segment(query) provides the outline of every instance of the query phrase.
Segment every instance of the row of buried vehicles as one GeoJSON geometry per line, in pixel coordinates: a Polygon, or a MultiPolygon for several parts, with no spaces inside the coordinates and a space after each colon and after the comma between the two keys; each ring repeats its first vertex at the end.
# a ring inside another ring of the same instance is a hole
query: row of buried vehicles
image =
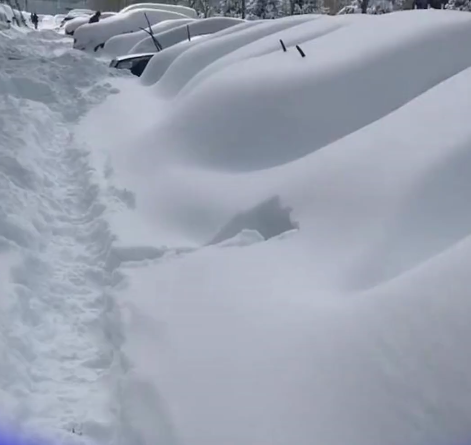
{"type": "Polygon", "coordinates": [[[29,14],[24,11],[20,11],[11,7],[9,4],[0,3],[0,29],[7,29],[13,26],[21,26],[26,24],[29,16],[29,14]]]}
{"type": "Polygon", "coordinates": [[[80,10],[75,17],[66,20],[64,30],[67,35],[73,36],[75,49],[97,53],[101,56],[107,56],[111,58],[110,66],[119,69],[127,69],[137,76],[141,75],[150,60],[156,53],[176,45],[193,45],[196,41],[246,21],[238,18],[222,17],[200,18],[194,9],[185,6],[154,3],[141,3],[131,5],[118,12],[101,12],[99,22],[88,23],[96,11],[80,10]]]}

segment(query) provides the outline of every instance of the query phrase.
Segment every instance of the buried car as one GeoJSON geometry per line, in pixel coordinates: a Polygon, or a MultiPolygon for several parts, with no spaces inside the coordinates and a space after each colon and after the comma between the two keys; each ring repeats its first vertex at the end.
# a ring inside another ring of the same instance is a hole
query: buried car
{"type": "Polygon", "coordinates": [[[113,68],[120,69],[125,69],[130,70],[133,75],[140,77],[147,65],[150,60],[156,53],[154,52],[148,52],[150,53],[133,54],[120,56],[115,58],[111,61],[109,66],[113,68]]]}

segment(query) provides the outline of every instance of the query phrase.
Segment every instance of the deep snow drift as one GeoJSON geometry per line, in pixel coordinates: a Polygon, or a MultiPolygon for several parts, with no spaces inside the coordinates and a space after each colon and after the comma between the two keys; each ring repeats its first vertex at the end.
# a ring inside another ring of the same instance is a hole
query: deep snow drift
{"type": "Polygon", "coordinates": [[[471,129],[468,122],[471,109],[471,15],[452,11],[409,11],[381,16],[299,17],[237,25],[195,42],[181,43],[154,56],[140,81],[70,48],[52,32],[1,35],[2,40],[0,161],[2,188],[0,223],[2,295],[0,317],[0,412],[27,428],[83,443],[157,445],[313,445],[419,445],[463,443],[471,437],[469,334],[471,234],[471,129]],[[298,43],[307,54],[303,59],[294,47],[298,43]],[[289,49],[282,52],[280,38],[289,49]]]}
{"type": "MultiPolygon", "coordinates": [[[[105,172],[102,186],[125,187],[134,197],[134,209],[119,208],[108,218],[123,250],[138,245],[153,247],[155,259],[141,251],[143,262],[128,263],[121,303],[126,314],[123,351],[140,383],[128,384],[123,408],[145,444],[163,442],[198,445],[291,444],[352,445],[458,443],[471,436],[470,373],[467,340],[471,332],[469,317],[471,201],[471,132],[469,124],[471,15],[446,11],[413,11],[374,17],[320,17],[265,33],[263,24],[193,45],[174,58],[153,87],[130,86],[91,112],[83,124],[82,134],[95,137],[94,165],[105,172]],[[165,426],[157,425],[155,412],[164,413],[165,426]],[[293,45],[300,42],[307,57],[301,58],[293,45]],[[278,39],[286,40],[289,52],[282,52],[278,39]]],[[[149,64],[149,77],[158,66],[149,64]]]]}

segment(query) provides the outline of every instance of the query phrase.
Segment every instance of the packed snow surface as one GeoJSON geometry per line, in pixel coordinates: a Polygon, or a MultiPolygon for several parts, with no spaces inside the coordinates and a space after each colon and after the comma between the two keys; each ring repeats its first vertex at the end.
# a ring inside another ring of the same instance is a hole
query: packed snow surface
{"type": "Polygon", "coordinates": [[[78,142],[73,134],[77,120],[109,94],[118,91],[105,80],[110,74],[107,67],[82,53],[70,50],[70,41],[49,30],[26,32],[13,29],[0,33],[0,274],[2,282],[0,304],[0,424],[21,427],[25,432],[52,436],[61,443],[115,442],[117,416],[117,387],[114,382],[120,375],[116,352],[118,348],[119,321],[113,314],[116,303],[111,297],[113,286],[118,283],[114,267],[106,264],[113,238],[103,214],[106,207],[94,182],[87,146],[78,142]]]}
{"type": "Polygon", "coordinates": [[[153,56],[141,81],[69,48],[51,31],[27,34],[2,34],[0,148],[0,222],[2,298],[0,302],[0,410],[27,429],[57,434],[81,444],[198,445],[379,445],[463,444],[471,438],[470,303],[471,227],[471,101],[471,14],[447,11],[410,11],[379,16],[297,17],[235,26],[196,42],[182,43],[153,56]],[[304,59],[295,48],[297,43],[305,51],[304,59]]]}

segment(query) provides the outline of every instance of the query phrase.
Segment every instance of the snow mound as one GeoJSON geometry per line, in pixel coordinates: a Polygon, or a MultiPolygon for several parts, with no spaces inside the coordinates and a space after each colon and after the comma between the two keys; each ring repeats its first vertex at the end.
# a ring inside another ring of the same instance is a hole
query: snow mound
{"type": "Polygon", "coordinates": [[[73,35],[76,29],[82,25],[83,25],[88,23],[90,18],[89,16],[80,16],[82,17],[77,17],[71,20],[67,21],[64,27],[65,33],[69,35],[73,35]]]}
{"type": "Polygon", "coordinates": [[[82,50],[94,50],[100,45],[104,45],[107,40],[116,35],[139,31],[143,28],[147,28],[148,24],[144,14],[146,14],[152,26],[153,25],[165,20],[187,18],[187,16],[177,12],[167,11],[155,9],[140,9],[136,10],[132,10],[126,13],[120,13],[103,21],[97,23],[81,25],[74,34],[74,48],[82,50]]]}
{"type": "MultiPolygon", "coordinates": [[[[152,57],[142,75],[139,79],[143,85],[149,86],[157,82],[163,75],[171,64],[184,52],[195,45],[202,43],[202,39],[187,41],[175,46],[170,47],[164,51],[158,53],[152,57]]],[[[225,35],[229,31],[238,32],[255,26],[260,24],[260,22],[251,21],[236,25],[209,36],[205,37],[205,40],[210,40],[225,35]]]]}
{"type": "Polygon", "coordinates": [[[127,309],[122,350],[132,369],[132,379],[126,388],[122,411],[129,414],[127,426],[145,443],[190,443],[194,445],[290,444],[423,445],[433,443],[462,443],[471,436],[470,374],[469,369],[471,231],[471,128],[468,123],[471,107],[470,15],[445,11],[410,11],[374,17],[324,17],[287,27],[261,33],[266,23],[191,46],[175,57],[154,88],[129,87],[128,94],[113,97],[86,117],[94,138],[105,132],[93,155],[95,160],[105,158],[108,167],[104,183],[123,186],[135,193],[136,206],[109,216],[119,238],[132,240],[129,227],[137,227],[138,245],[158,245],[158,239],[199,246],[190,253],[167,254],[126,269],[128,287],[122,290],[121,301],[127,309]],[[287,42],[287,53],[276,47],[280,38],[287,42]],[[303,59],[293,46],[299,41],[306,55],[303,59]],[[218,248],[209,239],[233,248],[218,248]]]}
{"type": "MultiPolygon", "coordinates": [[[[66,22],[65,26],[64,27],[65,33],[69,35],[73,35],[76,29],[81,26],[85,24],[88,24],[90,17],[90,16],[86,15],[88,16],[82,16],[78,17],[66,22]]],[[[118,13],[112,12],[102,12],[100,17],[100,21],[104,20],[117,14],[118,13]]]]}
{"type": "MultiPolygon", "coordinates": [[[[159,139],[175,156],[225,169],[246,170],[270,167],[294,160],[312,152],[388,114],[422,93],[469,66],[471,58],[471,48],[465,43],[471,36],[470,18],[467,14],[432,11],[418,16],[413,12],[403,12],[361,19],[358,23],[337,29],[301,45],[307,56],[303,59],[293,47],[286,54],[280,49],[259,57],[252,57],[213,73],[201,71],[203,67],[229,51],[224,39],[202,43],[176,59],[156,86],[156,91],[166,97],[177,94],[199,70],[202,75],[193,89],[189,84],[188,89],[158,128],[159,139]],[[292,133],[296,134],[296,144],[292,139],[292,133]],[[220,44],[221,50],[214,49],[220,44]],[[386,78],[388,89],[384,87],[386,78]]],[[[261,51],[266,41],[252,43],[252,52],[261,51]]],[[[312,21],[312,31],[318,25],[325,28],[325,21],[312,21]]],[[[284,33],[287,37],[297,29],[293,27],[284,33]]],[[[331,17],[334,21],[341,17],[331,17]]]]}
{"type": "MultiPolygon", "coordinates": [[[[217,33],[211,36],[212,37],[186,51],[171,64],[168,70],[165,71],[165,77],[159,81],[158,88],[162,95],[171,96],[175,94],[180,89],[200,71],[219,58],[249,43],[266,36],[302,23],[316,20],[319,16],[309,15],[288,17],[277,20],[265,20],[255,26],[245,27],[239,28],[230,33],[220,35],[217,33]]],[[[158,67],[158,58],[154,63],[146,68],[149,73],[147,79],[153,78],[154,82],[159,80],[163,70],[158,67]]]]}
{"type": "MultiPolygon", "coordinates": [[[[117,35],[106,41],[103,50],[106,54],[114,57],[132,52],[133,47],[140,42],[146,40],[148,33],[142,30],[140,30],[135,32],[126,34],[117,35]]],[[[187,19],[180,19],[166,20],[152,26],[152,31],[156,34],[178,27],[185,24],[185,25],[194,21],[194,19],[185,18],[187,19]]],[[[155,47],[153,43],[151,51],[155,51],[155,47]]]]}
{"type": "Polygon", "coordinates": [[[138,9],[155,9],[176,12],[180,13],[190,18],[196,19],[198,16],[195,10],[192,8],[181,5],[168,4],[164,3],[138,3],[129,5],[121,10],[120,13],[124,13],[138,9]]]}
{"type": "MultiPolygon", "coordinates": [[[[190,38],[203,35],[213,34],[241,23],[245,22],[244,20],[230,17],[211,17],[213,18],[201,19],[192,23],[174,28],[165,32],[161,32],[155,36],[164,49],[168,48],[176,44],[188,39],[188,28],[190,33],[190,38]]],[[[134,46],[129,52],[130,54],[144,52],[151,50],[154,45],[150,36],[149,36],[134,46]]]]}

